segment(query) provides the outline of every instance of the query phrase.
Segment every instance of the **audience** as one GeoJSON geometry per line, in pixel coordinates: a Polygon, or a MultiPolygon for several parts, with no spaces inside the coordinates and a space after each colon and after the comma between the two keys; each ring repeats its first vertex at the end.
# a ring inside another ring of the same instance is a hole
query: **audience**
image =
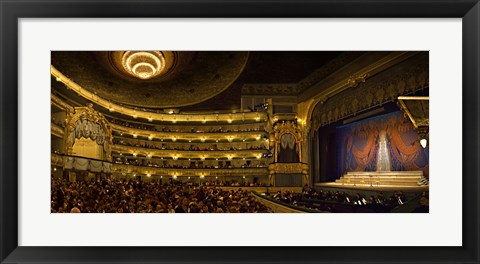
{"type": "Polygon", "coordinates": [[[331,212],[347,212],[350,210],[361,207],[371,209],[376,212],[387,212],[398,206],[405,204],[407,200],[405,194],[400,191],[394,191],[391,196],[385,197],[383,192],[368,196],[364,194],[358,193],[354,196],[343,191],[324,191],[306,187],[302,192],[296,194],[289,191],[279,191],[273,195],[267,194],[272,198],[278,201],[285,203],[308,208],[331,212]]]}
{"type": "Polygon", "coordinates": [[[58,213],[184,213],[268,213],[272,210],[259,203],[251,193],[242,189],[226,191],[209,184],[198,185],[173,181],[161,183],[154,180],[149,182],[133,179],[119,179],[113,178],[71,182],[65,180],[52,177],[51,199],[51,213],[58,213]]]}

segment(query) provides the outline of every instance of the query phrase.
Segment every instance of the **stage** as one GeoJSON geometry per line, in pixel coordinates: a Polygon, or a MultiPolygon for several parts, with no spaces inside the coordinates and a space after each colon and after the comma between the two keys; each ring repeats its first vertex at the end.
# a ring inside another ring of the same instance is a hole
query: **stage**
{"type": "Polygon", "coordinates": [[[339,188],[352,189],[367,190],[390,191],[394,190],[409,191],[428,191],[428,185],[418,185],[417,183],[423,176],[423,171],[381,171],[377,172],[373,172],[349,172],[334,182],[316,183],[314,187],[324,187],[339,188]]]}

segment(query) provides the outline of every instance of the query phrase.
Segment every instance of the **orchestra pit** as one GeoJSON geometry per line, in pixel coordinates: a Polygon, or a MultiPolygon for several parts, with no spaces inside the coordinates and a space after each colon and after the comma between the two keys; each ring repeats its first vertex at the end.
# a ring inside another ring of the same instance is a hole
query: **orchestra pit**
{"type": "Polygon", "coordinates": [[[51,51],[51,213],[429,213],[429,53],[421,51],[64,51],[51,51]]]}

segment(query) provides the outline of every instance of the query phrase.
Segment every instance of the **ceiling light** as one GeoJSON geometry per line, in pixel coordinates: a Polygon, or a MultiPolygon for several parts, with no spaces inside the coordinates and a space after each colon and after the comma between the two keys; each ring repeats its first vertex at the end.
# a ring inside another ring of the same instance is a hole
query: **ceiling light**
{"type": "Polygon", "coordinates": [[[161,51],[128,51],[123,54],[122,60],[122,65],[125,70],[131,75],[135,77],[140,79],[145,80],[152,78],[160,74],[165,68],[165,58],[161,51]]]}

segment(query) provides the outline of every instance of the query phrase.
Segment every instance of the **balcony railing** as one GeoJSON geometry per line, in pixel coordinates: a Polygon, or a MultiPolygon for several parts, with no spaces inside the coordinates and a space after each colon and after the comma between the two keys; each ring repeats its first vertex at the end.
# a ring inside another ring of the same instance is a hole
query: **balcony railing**
{"type": "Polygon", "coordinates": [[[167,150],[138,147],[119,145],[112,145],[112,151],[122,153],[128,153],[134,156],[138,156],[139,155],[147,157],[174,157],[174,159],[183,159],[194,158],[198,159],[205,158],[241,158],[254,157],[258,159],[263,158],[263,154],[270,152],[266,149],[248,150],[250,149],[240,150],[208,150],[204,151],[192,150],[167,150]]]}

